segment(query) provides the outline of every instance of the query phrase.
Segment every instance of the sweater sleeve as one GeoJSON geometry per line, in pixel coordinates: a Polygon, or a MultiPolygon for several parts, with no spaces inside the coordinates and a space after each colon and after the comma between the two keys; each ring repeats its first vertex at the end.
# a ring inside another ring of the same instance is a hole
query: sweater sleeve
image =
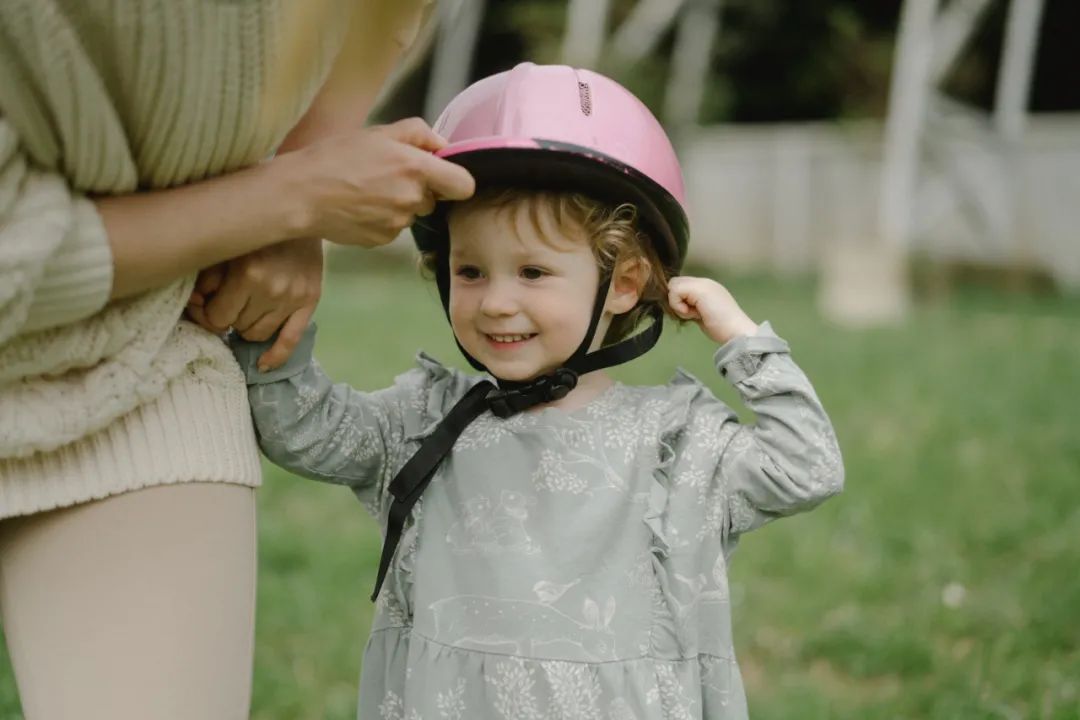
{"type": "Polygon", "coordinates": [[[38,170],[30,166],[20,147],[18,136],[4,117],[0,116],[0,347],[20,335],[72,323],[95,314],[107,303],[112,283],[112,259],[105,228],[93,203],[85,197],[71,191],[59,175],[38,170]]]}

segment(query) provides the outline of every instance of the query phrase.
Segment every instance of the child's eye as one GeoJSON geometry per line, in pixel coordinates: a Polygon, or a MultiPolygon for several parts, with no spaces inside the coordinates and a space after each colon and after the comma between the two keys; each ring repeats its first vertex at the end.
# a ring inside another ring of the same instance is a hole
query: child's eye
{"type": "Polygon", "coordinates": [[[459,266],[457,269],[455,274],[466,280],[475,280],[480,278],[481,276],[479,269],[473,266],[459,266]]]}
{"type": "Polygon", "coordinates": [[[521,277],[527,280],[538,280],[547,275],[548,273],[541,268],[529,266],[521,269],[520,273],[521,277]]]}

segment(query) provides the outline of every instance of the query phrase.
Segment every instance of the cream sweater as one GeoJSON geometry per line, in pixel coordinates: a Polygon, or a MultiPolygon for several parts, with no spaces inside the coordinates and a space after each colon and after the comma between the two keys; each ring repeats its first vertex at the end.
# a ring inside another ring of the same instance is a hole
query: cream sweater
{"type": "Polygon", "coordinates": [[[194,279],[190,277],[128,301],[109,303],[112,261],[102,221],[86,195],[124,193],[183,184],[249,166],[270,154],[309,105],[341,44],[349,2],[322,0],[334,18],[308,41],[316,50],[307,67],[274,65],[295,26],[288,21],[293,0],[3,0],[0,4],[0,518],[36,512],[152,485],[209,480],[258,486],[260,473],[242,375],[222,341],[180,318],[194,279]],[[270,87],[275,102],[264,101],[270,87]]]}

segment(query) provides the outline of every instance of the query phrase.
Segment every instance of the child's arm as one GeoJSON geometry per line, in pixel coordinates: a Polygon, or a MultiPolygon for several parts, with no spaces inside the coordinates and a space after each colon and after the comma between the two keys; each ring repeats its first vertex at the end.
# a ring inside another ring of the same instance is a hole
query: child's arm
{"type": "Polygon", "coordinates": [[[715,357],[716,369],[736,388],[745,403],[758,417],[755,425],[740,425],[731,411],[715,400],[711,409],[723,415],[718,423],[709,408],[702,408],[704,417],[693,423],[718,435],[716,478],[722,487],[726,531],[740,534],[777,517],[809,509],[843,488],[843,466],[834,430],[807,377],[790,357],[787,343],[775,335],[767,322],[758,327],[744,314],[727,290],[713,281],[690,278],[675,278],[672,283],[672,306],[681,316],[697,320],[709,337],[722,344],[715,357]]]}
{"type": "Polygon", "coordinates": [[[264,373],[257,369],[258,358],[274,340],[259,343],[247,342],[233,335],[231,345],[248,383],[248,395],[260,448],[272,462],[298,475],[329,482],[349,485],[373,512],[378,512],[384,468],[394,448],[400,445],[404,434],[401,406],[421,390],[418,373],[405,373],[393,387],[371,393],[358,391],[344,384],[332,384],[312,356],[316,328],[312,325],[307,329],[289,360],[280,368],[264,373]]]}

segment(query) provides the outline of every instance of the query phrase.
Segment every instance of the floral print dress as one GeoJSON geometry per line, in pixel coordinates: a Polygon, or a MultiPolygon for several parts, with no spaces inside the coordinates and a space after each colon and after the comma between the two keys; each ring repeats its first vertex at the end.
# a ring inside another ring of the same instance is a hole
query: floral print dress
{"type": "MultiPolygon", "coordinates": [[[[379,598],[363,661],[359,716],[365,720],[556,720],[671,720],[747,718],[746,700],[733,649],[727,567],[740,535],[778,517],[808,509],[842,489],[843,469],[833,429],[804,373],[792,361],[786,343],[764,322],[755,335],[737,338],[718,350],[714,364],[758,417],[755,425],[740,424],[735,413],[696,379],[681,371],[664,386],[634,387],[616,383],[584,407],[569,412],[546,407],[503,420],[485,412],[464,431],[413,511],[379,598]]],[[[250,401],[262,449],[273,462],[302,476],[348,485],[373,516],[385,524],[391,479],[452,407],[479,378],[445,367],[424,355],[388,389],[369,393],[331,383],[310,356],[315,332],[311,328],[289,363],[274,372],[259,373],[254,364],[266,344],[235,343],[234,349],[248,377],[250,401]]]]}

